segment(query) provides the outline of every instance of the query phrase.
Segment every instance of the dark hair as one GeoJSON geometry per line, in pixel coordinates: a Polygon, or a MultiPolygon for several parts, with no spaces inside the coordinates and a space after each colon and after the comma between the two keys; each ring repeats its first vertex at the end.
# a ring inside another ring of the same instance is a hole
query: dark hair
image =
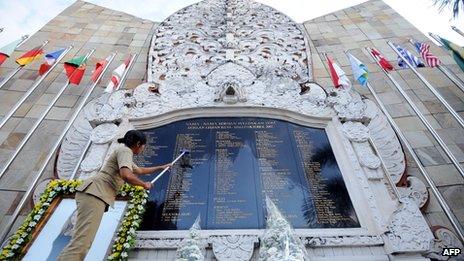
{"type": "Polygon", "coordinates": [[[147,144],[146,143],[146,137],[144,133],[140,131],[136,130],[131,130],[127,132],[126,133],[123,138],[117,139],[118,143],[123,143],[128,147],[130,148],[136,145],[139,141],[141,145],[147,144]]]}

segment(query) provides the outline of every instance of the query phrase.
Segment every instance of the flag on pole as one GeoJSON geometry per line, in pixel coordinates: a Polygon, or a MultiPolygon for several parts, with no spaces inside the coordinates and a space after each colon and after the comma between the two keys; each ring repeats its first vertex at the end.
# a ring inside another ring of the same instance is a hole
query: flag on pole
{"type": "Polygon", "coordinates": [[[377,59],[382,68],[386,71],[390,71],[394,70],[394,69],[393,65],[386,60],[380,52],[373,48],[371,48],[371,52],[373,56],[377,59]]]}
{"type": "Polygon", "coordinates": [[[66,49],[65,48],[49,53],[45,55],[45,59],[44,63],[41,64],[39,68],[39,75],[42,75],[46,73],[61,55],[66,49]]]}
{"type": "Polygon", "coordinates": [[[130,62],[131,58],[131,56],[129,56],[124,62],[113,71],[110,81],[107,86],[105,90],[105,92],[110,93],[119,89],[120,88],[120,84],[121,78],[124,72],[127,68],[130,62]]]}
{"type": "Polygon", "coordinates": [[[366,66],[359,60],[350,53],[347,53],[348,58],[349,58],[354,77],[360,84],[360,85],[365,86],[367,82],[368,77],[368,73],[369,73],[366,66]]]}
{"type": "Polygon", "coordinates": [[[20,66],[24,66],[29,64],[38,58],[43,54],[42,46],[38,46],[27,52],[23,54],[23,55],[16,59],[16,63],[20,65],[20,66]]]}
{"type": "Polygon", "coordinates": [[[84,56],[80,56],[74,58],[69,61],[64,63],[64,67],[69,81],[72,84],[79,85],[79,84],[83,77],[85,71],[85,67],[86,57],[84,56]]]}
{"type": "Polygon", "coordinates": [[[445,48],[448,49],[451,55],[455,61],[464,72],[464,47],[461,47],[456,44],[449,41],[441,37],[439,37],[445,48]]]}
{"type": "Polygon", "coordinates": [[[347,77],[344,71],[328,56],[325,57],[327,57],[330,74],[334,85],[337,89],[341,87],[345,89],[350,89],[351,87],[351,83],[347,77]]]}
{"type": "Polygon", "coordinates": [[[98,78],[101,74],[104,68],[108,63],[111,58],[111,55],[109,56],[103,60],[100,61],[96,63],[95,68],[91,76],[91,80],[94,82],[96,82],[98,78]]]}
{"type": "Polygon", "coordinates": [[[415,41],[414,40],[414,45],[418,52],[429,67],[436,67],[442,64],[441,63],[441,62],[438,57],[437,57],[430,52],[430,45],[426,43],[422,42],[423,43],[415,41]]]}
{"type": "Polygon", "coordinates": [[[12,42],[1,48],[0,49],[0,65],[7,59],[10,57],[10,56],[14,51],[18,45],[19,44],[23,41],[23,38],[22,38],[12,42]]]}
{"type": "MultiPolygon", "coordinates": [[[[398,45],[394,44],[395,47],[407,61],[408,62],[414,67],[425,67],[425,66],[420,59],[412,54],[412,53],[398,45]]],[[[403,68],[409,68],[405,61],[399,56],[398,57],[398,65],[403,68]]]]}

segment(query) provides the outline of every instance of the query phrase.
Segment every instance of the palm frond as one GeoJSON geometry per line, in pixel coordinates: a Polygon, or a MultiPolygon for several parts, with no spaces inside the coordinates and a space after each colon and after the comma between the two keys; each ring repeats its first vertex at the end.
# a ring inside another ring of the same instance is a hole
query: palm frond
{"type": "Polygon", "coordinates": [[[453,16],[455,18],[457,18],[461,11],[464,11],[464,0],[432,0],[434,1],[434,5],[438,6],[440,12],[443,11],[444,8],[448,6],[452,6],[453,16]]]}

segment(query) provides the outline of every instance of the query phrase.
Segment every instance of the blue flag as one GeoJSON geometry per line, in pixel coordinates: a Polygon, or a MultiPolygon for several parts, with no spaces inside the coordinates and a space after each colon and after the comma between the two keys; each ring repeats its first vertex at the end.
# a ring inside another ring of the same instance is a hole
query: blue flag
{"type": "Polygon", "coordinates": [[[351,54],[349,53],[347,53],[348,57],[350,61],[351,66],[353,73],[354,78],[360,83],[360,85],[364,86],[367,84],[368,74],[369,73],[366,66],[359,60],[351,54]]]}
{"type": "MultiPolygon", "coordinates": [[[[407,61],[408,62],[414,67],[425,67],[424,63],[417,57],[407,50],[403,48],[398,45],[394,44],[395,47],[407,61]]],[[[399,56],[398,57],[398,65],[403,68],[409,68],[409,67],[403,59],[399,56]]]]}

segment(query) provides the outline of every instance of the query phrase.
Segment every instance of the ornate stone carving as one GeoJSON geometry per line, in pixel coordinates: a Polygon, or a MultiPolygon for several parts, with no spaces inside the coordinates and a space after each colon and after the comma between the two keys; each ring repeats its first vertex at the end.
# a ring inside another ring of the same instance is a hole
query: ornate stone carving
{"type": "Polygon", "coordinates": [[[403,198],[403,202],[394,212],[391,218],[390,224],[388,226],[388,230],[385,234],[385,243],[389,253],[408,252],[420,252],[428,250],[433,239],[433,236],[425,220],[415,202],[408,198],[403,198]]]}
{"type": "Polygon", "coordinates": [[[81,164],[80,170],[83,172],[92,172],[100,169],[102,165],[103,161],[108,150],[108,144],[92,144],[88,153],[84,159],[81,164]]]}
{"type": "Polygon", "coordinates": [[[374,152],[369,143],[365,142],[361,143],[356,142],[352,144],[358,156],[360,163],[364,166],[371,169],[376,169],[380,167],[381,165],[380,159],[374,154],[374,152]]]}
{"type": "Polygon", "coordinates": [[[84,118],[86,107],[84,111],[79,114],[76,120],[73,125],[68,132],[64,140],[61,145],[57,162],[57,174],[59,178],[66,179],[70,177],[78,160],[80,156],[83,152],[86,144],[89,139],[92,128],[88,121],[84,118]]]}
{"type": "Polygon", "coordinates": [[[382,245],[384,242],[381,236],[335,236],[333,237],[310,237],[304,238],[303,243],[307,246],[311,247],[324,246],[367,246],[382,245]]]}
{"type": "Polygon", "coordinates": [[[423,208],[426,203],[427,203],[429,198],[429,194],[426,186],[419,178],[412,176],[408,176],[407,179],[407,187],[398,187],[398,189],[400,193],[403,197],[408,197],[412,199],[416,204],[418,208],[423,208]]]}
{"type": "Polygon", "coordinates": [[[369,129],[361,123],[359,122],[347,122],[343,124],[343,133],[351,140],[349,141],[358,142],[364,142],[368,140],[369,138],[369,129]]]}
{"type": "Polygon", "coordinates": [[[215,99],[216,102],[221,101],[227,104],[234,104],[240,102],[245,102],[246,100],[244,93],[240,87],[239,86],[229,82],[224,84],[221,91],[218,94],[215,99]]]}
{"type": "Polygon", "coordinates": [[[364,100],[367,107],[366,112],[366,116],[371,120],[367,126],[369,128],[371,137],[373,141],[376,145],[390,175],[393,181],[396,185],[400,181],[406,169],[405,156],[396,134],[388,122],[386,118],[376,105],[371,100],[364,100]]]}
{"type": "Polygon", "coordinates": [[[112,123],[104,123],[93,129],[90,138],[93,144],[102,144],[107,143],[111,141],[116,137],[117,133],[118,127],[116,124],[112,123]]]}
{"type": "Polygon", "coordinates": [[[333,106],[334,109],[342,120],[349,121],[360,121],[364,120],[365,116],[365,110],[366,106],[359,94],[349,90],[345,90],[332,88],[328,91],[329,93],[327,100],[329,104],[333,106]]]}
{"type": "Polygon", "coordinates": [[[227,236],[215,236],[210,238],[210,242],[212,243],[213,252],[216,258],[221,261],[224,260],[250,260],[253,253],[255,243],[259,242],[257,236],[243,235],[229,235],[227,236]]]}
{"type": "Polygon", "coordinates": [[[448,248],[458,248],[462,250],[464,248],[462,243],[454,233],[450,230],[444,227],[433,227],[433,233],[435,237],[427,254],[427,257],[437,260],[451,260],[456,261],[464,259],[464,253],[461,252],[460,256],[455,257],[443,256],[443,249],[448,248]]]}

